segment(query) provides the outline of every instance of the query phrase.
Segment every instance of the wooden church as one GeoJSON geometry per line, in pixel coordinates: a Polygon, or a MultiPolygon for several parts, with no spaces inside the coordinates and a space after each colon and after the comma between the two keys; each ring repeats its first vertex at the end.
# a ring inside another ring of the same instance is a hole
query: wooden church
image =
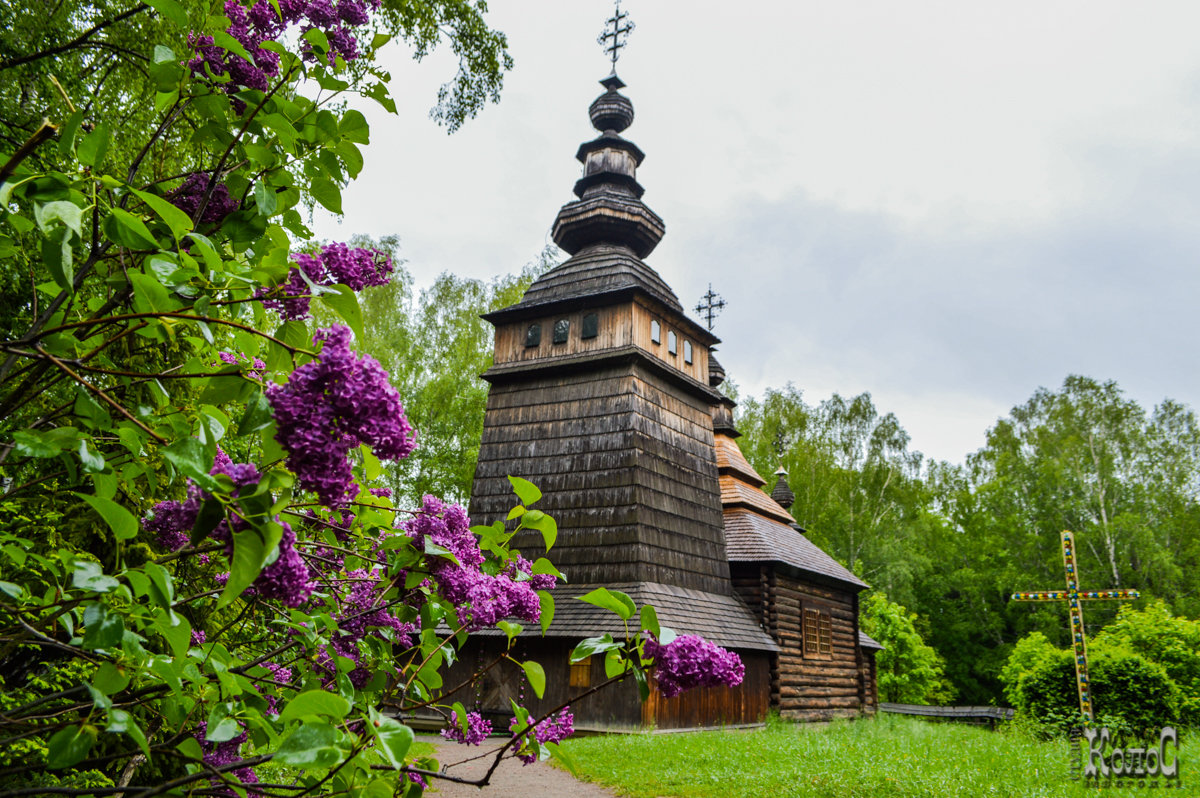
{"type": "MultiPolygon", "coordinates": [[[[473,524],[503,520],[514,502],[507,474],[528,478],[544,492],[538,507],[555,516],[560,533],[550,558],[571,580],[553,591],[557,611],[546,635],[529,629],[517,639],[517,657],[538,659],[547,670],[548,692],[540,702],[523,686],[519,669],[493,670],[477,695],[451,698],[507,718],[509,698],[521,698],[533,712],[549,710],[605,679],[602,657],[572,665],[568,654],[581,639],[609,632],[619,639],[626,631],[617,616],[575,598],[601,586],[624,591],[639,604],[654,604],[661,623],[681,634],[694,633],[737,652],[746,665],[742,686],[691,691],[668,701],[655,693],[643,706],[632,678],[572,705],[578,729],[683,728],[760,723],[773,707],[790,719],[825,719],[873,712],[876,703],[874,653],[879,647],[858,629],[858,593],[868,586],[809,541],[779,501],[761,490],[764,483],[737,448],[731,401],[716,390],[724,374],[711,352],[718,338],[687,316],[672,289],[644,261],[664,235],[664,221],[644,204],[636,172],[645,155],[623,135],[635,116],[615,70],[588,111],[598,136],[578,148],[583,174],[553,224],[553,239],[571,258],[536,280],[517,304],[484,316],[496,327],[494,365],[483,376],[490,384],[483,435],[470,506],[473,524]]],[[[475,635],[451,677],[466,676],[502,649],[503,637],[475,635]]],[[[539,534],[516,538],[513,545],[531,555],[543,549],[539,534]]]]}

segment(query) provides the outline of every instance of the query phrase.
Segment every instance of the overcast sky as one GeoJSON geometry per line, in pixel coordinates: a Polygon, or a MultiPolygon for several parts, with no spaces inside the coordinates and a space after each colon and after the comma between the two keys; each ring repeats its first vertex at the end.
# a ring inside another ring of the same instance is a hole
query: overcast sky
{"type": "MultiPolygon", "coordinates": [[[[1115,381],[1148,409],[1166,397],[1200,405],[1200,313],[1200,45],[1200,3],[1048,0],[995,2],[862,0],[722,3],[624,0],[637,26],[617,67],[637,115],[626,135],[648,155],[639,173],[647,204],[666,221],[667,236],[648,260],[690,309],[710,284],[730,303],[717,322],[720,361],[746,394],[793,382],[814,403],[831,394],[870,391],[880,411],[893,411],[926,456],[958,462],[982,445],[986,429],[1040,386],[1057,388],[1071,372],[1115,381]]],[[[445,53],[413,65],[398,45],[389,52],[398,116],[363,105],[373,128],[364,174],[345,192],[345,219],[317,218],[321,237],[397,234],[419,285],[443,271],[483,278],[517,270],[550,243],[549,228],[579,175],[576,146],[595,136],[585,112],[609,66],[595,39],[613,6],[605,0],[489,0],[491,24],[507,33],[516,68],[507,76],[502,100],[450,137],[425,115],[455,62],[445,53]]]]}

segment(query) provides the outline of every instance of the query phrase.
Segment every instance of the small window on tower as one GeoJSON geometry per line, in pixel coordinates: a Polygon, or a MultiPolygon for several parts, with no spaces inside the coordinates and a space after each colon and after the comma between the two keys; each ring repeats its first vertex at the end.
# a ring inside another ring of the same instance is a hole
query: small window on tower
{"type": "Polygon", "coordinates": [[[691,365],[693,362],[693,348],[690,341],[684,340],[684,359],[685,363],[691,365]]]}
{"type": "Polygon", "coordinates": [[[581,330],[581,339],[587,339],[594,338],[598,336],[599,319],[597,313],[588,313],[583,316],[581,330]]]}
{"type": "Polygon", "coordinates": [[[577,662],[570,662],[569,687],[591,687],[591,657],[589,656],[577,662]]]}
{"type": "Polygon", "coordinates": [[[530,325],[527,330],[525,342],[525,347],[534,347],[540,345],[541,331],[541,325],[536,323],[530,325]]]}
{"type": "Polygon", "coordinates": [[[661,344],[661,324],[656,320],[651,320],[650,333],[651,342],[655,344],[661,344]]]}
{"type": "Polygon", "coordinates": [[[674,331],[669,331],[668,334],[668,346],[667,346],[669,354],[673,355],[677,355],[677,337],[674,331]]]}
{"type": "Polygon", "coordinates": [[[560,319],[554,323],[553,334],[553,343],[558,344],[567,343],[570,323],[568,319],[560,319]]]}

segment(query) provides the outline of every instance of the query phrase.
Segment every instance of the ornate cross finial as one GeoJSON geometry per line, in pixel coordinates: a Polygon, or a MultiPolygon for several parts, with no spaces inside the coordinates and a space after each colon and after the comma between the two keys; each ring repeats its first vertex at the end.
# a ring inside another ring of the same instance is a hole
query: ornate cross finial
{"type": "Polygon", "coordinates": [[[626,45],[628,36],[636,27],[628,13],[622,12],[620,5],[620,0],[616,0],[614,14],[606,22],[605,31],[596,39],[611,59],[613,72],[615,75],[615,66],[620,54],[620,50],[626,45]]]}
{"type": "Polygon", "coordinates": [[[715,318],[727,303],[720,296],[713,292],[712,287],[710,282],[707,292],[701,298],[702,302],[695,307],[695,312],[705,319],[709,330],[712,330],[715,318]]]}

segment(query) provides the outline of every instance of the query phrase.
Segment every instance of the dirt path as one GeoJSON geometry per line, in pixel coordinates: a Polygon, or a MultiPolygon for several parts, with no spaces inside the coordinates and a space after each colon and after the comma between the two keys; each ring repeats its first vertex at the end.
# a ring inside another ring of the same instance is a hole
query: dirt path
{"type": "MultiPolygon", "coordinates": [[[[490,785],[482,791],[475,787],[436,780],[425,795],[440,798],[614,798],[616,794],[596,785],[576,780],[568,773],[546,763],[536,763],[526,766],[516,759],[507,758],[501,764],[492,778],[490,785]]],[[[496,748],[501,743],[489,740],[479,750],[443,740],[437,736],[419,735],[417,741],[434,745],[437,749],[437,758],[444,763],[454,762],[469,756],[496,748]]],[[[451,769],[448,773],[465,778],[479,778],[485,773],[492,760],[485,758],[451,769]]]]}

